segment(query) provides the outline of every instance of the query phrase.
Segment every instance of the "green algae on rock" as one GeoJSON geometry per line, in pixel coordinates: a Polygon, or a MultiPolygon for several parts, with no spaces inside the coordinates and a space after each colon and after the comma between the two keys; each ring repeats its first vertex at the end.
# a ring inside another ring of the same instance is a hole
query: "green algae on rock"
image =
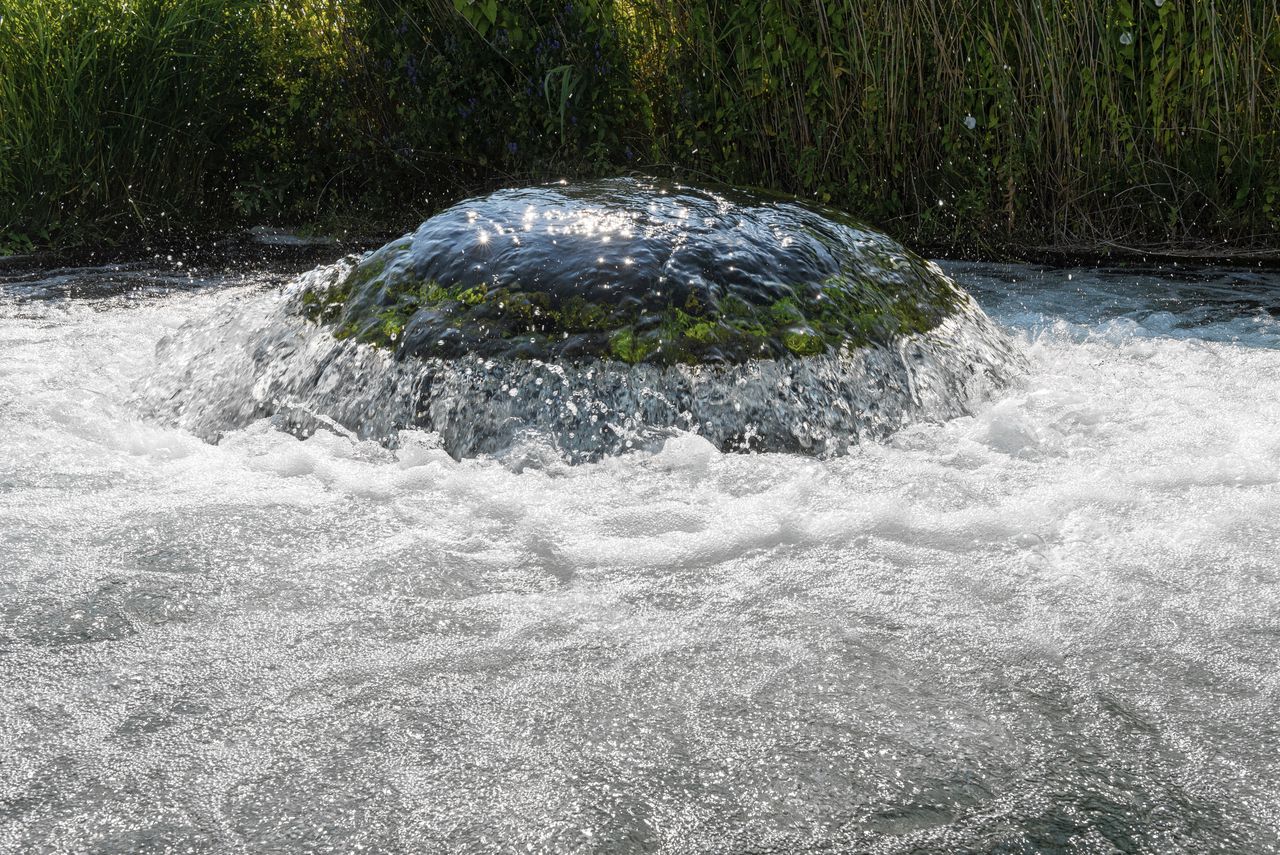
{"type": "Polygon", "coordinates": [[[684,432],[699,435],[718,449],[834,455],[916,420],[940,420],[966,414],[1017,377],[1024,363],[1014,342],[935,266],[838,213],[791,200],[633,179],[508,190],[459,204],[374,253],[314,269],[286,288],[172,341],[185,368],[177,389],[165,399],[189,428],[207,436],[269,416],[273,424],[302,435],[325,429],[395,446],[402,430],[417,431],[454,457],[494,456],[518,468],[557,460],[574,464],[658,445],[684,432]]]}
{"type": "Polygon", "coordinates": [[[551,360],[592,358],[655,364],[737,363],[790,356],[805,357],[879,344],[931,330],[968,300],[935,266],[841,213],[795,200],[720,188],[707,189],[646,179],[621,178],[505,190],[461,203],[424,222],[419,229],[364,257],[333,287],[303,293],[302,312],[334,329],[335,335],[393,349],[398,358],[458,358],[466,355],[551,360]]]}

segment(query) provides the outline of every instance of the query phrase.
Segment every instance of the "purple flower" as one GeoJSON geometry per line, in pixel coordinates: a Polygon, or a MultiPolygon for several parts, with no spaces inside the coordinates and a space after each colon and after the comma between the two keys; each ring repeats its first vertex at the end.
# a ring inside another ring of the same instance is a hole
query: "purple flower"
{"type": "Polygon", "coordinates": [[[517,143],[513,141],[507,142],[507,149],[508,153],[512,155],[516,154],[517,150],[517,143]]]}

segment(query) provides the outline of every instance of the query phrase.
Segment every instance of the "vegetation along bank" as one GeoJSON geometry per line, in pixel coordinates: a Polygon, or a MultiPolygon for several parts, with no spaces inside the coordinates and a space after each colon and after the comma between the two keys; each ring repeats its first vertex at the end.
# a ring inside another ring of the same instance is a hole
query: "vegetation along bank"
{"type": "Polygon", "coordinates": [[[526,0],[0,0],[0,252],[169,239],[269,222],[368,235],[401,232],[453,200],[503,184],[636,172],[714,179],[801,194],[848,210],[910,244],[942,252],[1006,254],[1038,248],[1088,252],[1120,246],[1231,254],[1280,247],[1280,0],[1040,0],[1015,4],[998,0],[526,0]]]}

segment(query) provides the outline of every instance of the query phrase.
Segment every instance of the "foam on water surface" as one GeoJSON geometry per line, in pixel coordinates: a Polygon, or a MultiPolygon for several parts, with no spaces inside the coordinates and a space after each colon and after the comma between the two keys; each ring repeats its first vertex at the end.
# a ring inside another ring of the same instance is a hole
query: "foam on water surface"
{"type": "Polygon", "coordinates": [[[680,432],[696,433],[722,450],[799,451],[824,456],[842,453],[861,439],[881,437],[915,419],[939,420],[967,413],[1019,374],[1023,360],[1006,335],[934,265],[919,261],[955,298],[954,313],[928,330],[827,353],[714,364],[635,364],[599,357],[556,360],[470,354],[445,358],[395,355],[390,349],[335,335],[330,328],[299,317],[299,298],[327,291],[353,274],[347,261],[311,271],[286,291],[265,294],[196,318],[160,341],[156,372],[139,392],[139,410],[213,440],[266,415],[301,436],[325,428],[394,446],[403,428],[429,429],[440,447],[455,457],[491,456],[519,462],[530,449],[570,462],[594,461],[611,454],[653,448],[680,432]]]}
{"type": "Polygon", "coordinates": [[[728,454],[688,432],[657,438],[650,450],[572,466],[534,441],[501,459],[453,459],[432,435],[407,430],[389,447],[336,423],[301,439],[250,413],[215,444],[144,414],[145,389],[172,365],[158,341],[213,313],[233,326],[270,293],[252,285],[68,301],[7,287],[0,316],[0,851],[743,852],[1265,852],[1280,847],[1280,431],[1280,283],[1259,274],[1178,275],[947,265],[1018,344],[1028,367],[1013,387],[951,420],[914,422],[829,460],[789,454],[728,454]]]}
{"type": "Polygon", "coordinates": [[[682,430],[704,437],[721,449],[839,454],[862,438],[880,437],[915,419],[939,420],[967,413],[1021,370],[1018,354],[972,299],[935,265],[836,210],[739,190],[699,188],[651,179],[617,178],[503,190],[458,203],[375,251],[315,269],[284,291],[198,319],[162,340],[157,375],[143,392],[143,411],[213,439],[266,415],[304,436],[323,426],[394,445],[402,428],[428,429],[451,456],[519,456],[533,442],[570,463],[656,446],[682,430]]]}

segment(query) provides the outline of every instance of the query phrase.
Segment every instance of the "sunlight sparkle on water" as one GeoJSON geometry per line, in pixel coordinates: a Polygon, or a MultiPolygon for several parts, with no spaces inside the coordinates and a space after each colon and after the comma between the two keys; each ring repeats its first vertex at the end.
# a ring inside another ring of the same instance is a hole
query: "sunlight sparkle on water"
{"type": "Polygon", "coordinates": [[[252,280],[103,272],[6,284],[0,296],[0,397],[5,403],[0,448],[0,737],[8,748],[0,772],[0,851],[134,851],[163,844],[173,851],[705,851],[1048,852],[1065,839],[1090,852],[1274,852],[1279,842],[1280,572],[1280,282],[1257,273],[1222,271],[1200,276],[950,264],[992,316],[1016,335],[1030,363],[1023,381],[965,418],[911,426],[838,459],[720,453],[697,435],[675,435],[658,448],[571,468],[533,442],[498,460],[451,460],[430,436],[407,431],[393,449],[327,428],[302,441],[259,419],[211,444],[140,414],[139,393],[159,370],[156,342],[192,319],[221,316],[228,348],[247,335],[235,310],[272,296],[252,280]]]}

